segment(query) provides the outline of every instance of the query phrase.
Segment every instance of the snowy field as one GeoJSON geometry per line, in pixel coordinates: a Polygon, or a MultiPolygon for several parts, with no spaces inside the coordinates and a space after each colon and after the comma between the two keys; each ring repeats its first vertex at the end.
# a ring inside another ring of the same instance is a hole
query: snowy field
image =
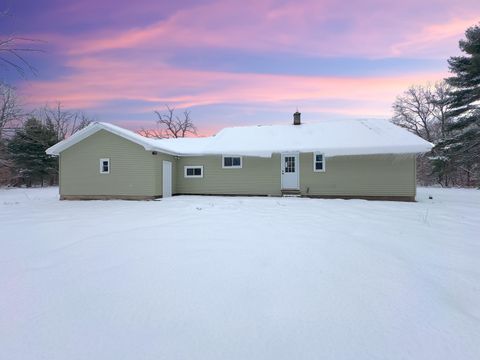
{"type": "Polygon", "coordinates": [[[61,202],[57,200],[57,188],[0,190],[0,358],[5,360],[142,359],[289,359],[480,359],[480,190],[419,189],[418,203],[374,202],[355,200],[321,200],[289,198],[175,197],[160,201],[142,202],[115,201],[61,202]]]}

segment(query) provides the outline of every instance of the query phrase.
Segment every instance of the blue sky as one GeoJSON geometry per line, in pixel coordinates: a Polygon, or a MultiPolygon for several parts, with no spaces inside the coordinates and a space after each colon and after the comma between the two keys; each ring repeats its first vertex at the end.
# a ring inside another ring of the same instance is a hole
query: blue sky
{"type": "Polygon", "coordinates": [[[162,110],[167,104],[180,110],[189,109],[201,133],[206,135],[228,125],[288,123],[297,106],[307,121],[320,121],[325,118],[362,118],[391,116],[391,105],[397,95],[411,85],[438,81],[448,74],[447,57],[458,54],[458,43],[467,27],[475,25],[480,17],[480,2],[467,0],[454,2],[441,0],[391,2],[370,0],[358,2],[272,0],[218,1],[139,1],[115,0],[74,2],[57,0],[19,1],[8,0],[4,7],[10,14],[0,20],[0,33],[4,36],[11,34],[41,40],[33,45],[44,51],[25,55],[38,70],[36,77],[30,74],[23,79],[13,72],[0,68],[2,80],[14,83],[26,106],[34,107],[59,101],[67,108],[80,109],[102,121],[109,121],[134,129],[153,125],[155,109],[162,110]]]}

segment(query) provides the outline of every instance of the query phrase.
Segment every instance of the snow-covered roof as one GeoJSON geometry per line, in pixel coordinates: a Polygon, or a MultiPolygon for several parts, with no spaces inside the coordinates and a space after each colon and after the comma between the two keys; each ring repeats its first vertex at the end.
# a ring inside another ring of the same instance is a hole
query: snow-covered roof
{"type": "Polygon", "coordinates": [[[46,150],[46,153],[52,155],[59,155],[59,153],[90,136],[101,130],[105,130],[129,140],[142,146],[147,150],[157,150],[152,139],[145,137],[126,129],[114,125],[109,123],[99,122],[94,122],[85,127],[66,139],[59,142],[46,150]]]}
{"type": "Polygon", "coordinates": [[[53,146],[47,150],[48,154],[57,155],[62,151],[101,129],[111,132],[138,144],[150,151],[157,151],[175,155],[237,155],[269,157],[272,153],[289,152],[321,152],[328,156],[351,155],[386,154],[420,153],[429,151],[433,145],[386,120],[325,120],[316,123],[297,125],[281,125],[234,127],[224,129],[214,136],[201,138],[159,139],[146,138],[129,130],[107,123],[93,123],[65,140],[53,146]]]}

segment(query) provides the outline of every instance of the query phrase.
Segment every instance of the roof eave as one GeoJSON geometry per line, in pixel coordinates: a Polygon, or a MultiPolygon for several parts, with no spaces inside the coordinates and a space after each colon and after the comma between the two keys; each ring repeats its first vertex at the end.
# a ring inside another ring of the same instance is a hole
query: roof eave
{"type": "Polygon", "coordinates": [[[101,130],[104,130],[111,133],[142,146],[146,151],[158,151],[170,155],[175,156],[179,155],[176,153],[151,144],[146,141],[140,141],[134,137],[106,126],[104,124],[96,122],[91,124],[88,126],[77,132],[68,138],[59,142],[46,150],[47,155],[57,156],[63,151],[101,130]]]}

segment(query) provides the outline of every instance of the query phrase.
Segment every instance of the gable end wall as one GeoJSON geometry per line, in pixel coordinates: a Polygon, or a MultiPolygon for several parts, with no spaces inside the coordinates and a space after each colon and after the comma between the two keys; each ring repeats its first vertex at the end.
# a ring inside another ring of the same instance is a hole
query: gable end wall
{"type": "Polygon", "coordinates": [[[101,130],[60,153],[60,195],[64,197],[93,196],[136,198],[158,197],[162,195],[162,160],[171,160],[175,168],[175,160],[173,156],[162,154],[152,155],[151,151],[146,151],[143,147],[128,140],[104,130],[101,130]],[[99,158],[110,158],[110,174],[99,174],[99,158]]]}

